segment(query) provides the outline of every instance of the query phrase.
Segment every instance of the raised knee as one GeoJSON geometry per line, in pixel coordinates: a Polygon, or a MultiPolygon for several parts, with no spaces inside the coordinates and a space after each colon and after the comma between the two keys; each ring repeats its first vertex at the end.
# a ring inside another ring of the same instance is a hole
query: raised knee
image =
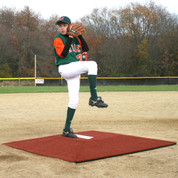
{"type": "Polygon", "coordinates": [[[88,73],[90,75],[97,75],[97,69],[98,71],[97,67],[97,63],[94,61],[90,61],[90,69],[88,73]]]}
{"type": "Polygon", "coordinates": [[[97,69],[97,63],[95,61],[91,61],[93,66],[93,67],[97,69]]]}

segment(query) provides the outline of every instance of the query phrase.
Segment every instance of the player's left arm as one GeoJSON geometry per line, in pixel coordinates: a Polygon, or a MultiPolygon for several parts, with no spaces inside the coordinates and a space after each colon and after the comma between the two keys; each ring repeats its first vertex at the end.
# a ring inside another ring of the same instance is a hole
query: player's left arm
{"type": "Polygon", "coordinates": [[[79,42],[83,53],[84,52],[88,52],[89,50],[88,44],[86,42],[82,35],[78,36],[79,42]]]}

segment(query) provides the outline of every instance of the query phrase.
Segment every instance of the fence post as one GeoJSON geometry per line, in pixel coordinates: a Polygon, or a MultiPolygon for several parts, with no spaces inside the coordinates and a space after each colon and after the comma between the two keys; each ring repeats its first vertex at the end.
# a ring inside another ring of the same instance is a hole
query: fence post
{"type": "Polygon", "coordinates": [[[34,57],[34,77],[35,79],[34,78],[35,85],[36,87],[36,54],[34,57]]]}
{"type": "Polygon", "coordinates": [[[20,78],[18,78],[18,81],[20,87],[20,78]]]}

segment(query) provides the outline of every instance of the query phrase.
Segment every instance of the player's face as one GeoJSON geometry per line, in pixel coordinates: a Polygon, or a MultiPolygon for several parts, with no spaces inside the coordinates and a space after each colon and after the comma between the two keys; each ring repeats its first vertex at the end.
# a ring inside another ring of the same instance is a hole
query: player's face
{"type": "Polygon", "coordinates": [[[60,24],[59,25],[59,29],[61,34],[64,35],[67,33],[68,24],[62,23],[60,24]]]}

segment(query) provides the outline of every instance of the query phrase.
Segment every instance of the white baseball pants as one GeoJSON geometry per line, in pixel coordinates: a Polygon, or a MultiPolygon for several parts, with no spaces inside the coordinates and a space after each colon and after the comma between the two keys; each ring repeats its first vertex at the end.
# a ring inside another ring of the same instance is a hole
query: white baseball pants
{"type": "Polygon", "coordinates": [[[73,62],[68,64],[62,65],[61,64],[58,68],[58,71],[60,74],[67,82],[69,96],[69,100],[68,107],[73,108],[71,109],[76,109],[79,101],[79,97],[80,81],[80,75],[84,73],[88,73],[88,75],[97,75],[97,63],[94,61],[79,61],[77,62],[73,62]]]}

